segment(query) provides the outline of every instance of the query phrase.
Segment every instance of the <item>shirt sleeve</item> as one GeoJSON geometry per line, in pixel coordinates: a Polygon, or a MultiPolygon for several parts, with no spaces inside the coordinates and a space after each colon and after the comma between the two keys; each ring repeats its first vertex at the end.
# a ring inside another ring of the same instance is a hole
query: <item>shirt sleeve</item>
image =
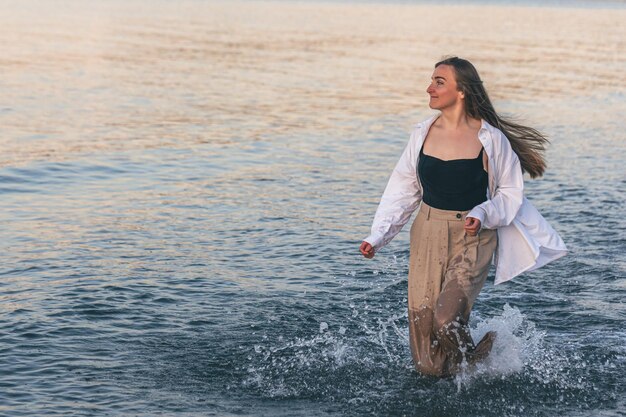
{"type": "Polygon", "coordinates": [[[363,240],[370,243],[377,251],[388,244],[400,231],[410,218],[422,199],[422,190],[417,178],[416,167],[417,160],[416,147],[418,133],[417,129],[413,133],[397,164],[392,172],[377,209],[371,229],[371,234],[363,240]]]}
{"type": "Polygon", "coordinates": [[[467,216],[476,218],[481,221],[481,227],[492,229],[509,225],[516,216],[523,202],[523,189],[524,185],[521,165],[518,157],[512,149],[508,139],[500,131],[499,146],[494,148],[495,178],[495,189],[493,194],[490,199],[473,208],[467,216]]]}

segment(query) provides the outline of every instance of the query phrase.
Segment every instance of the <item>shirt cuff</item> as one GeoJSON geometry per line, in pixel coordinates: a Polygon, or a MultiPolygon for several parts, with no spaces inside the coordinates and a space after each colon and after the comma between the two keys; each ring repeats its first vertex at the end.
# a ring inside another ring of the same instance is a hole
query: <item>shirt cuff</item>
{"type": "Polygon", "coordinates": [[[481,230],[484,226],[485,211],[482,208],[478,207],[474,207],[466,216],[467,217],[472,217],[478,219],[481,223],[481,230]]]}
{"type": "Polygon", "coordinates": [[[364,241],[369,243],[376,250],[378,250],[383,240],[383,236],[381,235],[375,235],[373,234],[363,239],[364,241]]]}

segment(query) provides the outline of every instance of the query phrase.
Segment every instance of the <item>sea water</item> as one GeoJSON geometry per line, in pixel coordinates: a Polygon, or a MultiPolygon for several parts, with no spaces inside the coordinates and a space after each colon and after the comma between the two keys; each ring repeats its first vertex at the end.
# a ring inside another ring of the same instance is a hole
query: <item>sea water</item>
{"type": "Polygon", "coordinates": [[[0,416],[106,415],[205,415],[610,416],[624,415],[626,253],[625,191],[626,13],[623,7],[535,7],[528,4],[427,4],[359,2],[61,1],[2,2],[0,74],[0,223],[0,416]],[[357,248],[368,232],[380,195],[414,124],[431,115],[425,91],[435,62],[449,53],[474,61],[499,112],[517,117],[549,135],[548,170],[542,179],[526,181],[525,193],[558,231],[571,251],[567,257],[496,287],[491,273],[470,318],[475,339],[494,329],[498,334],[491,357],[476,369],[450,379],[436,379],[415,373],[408,344],[407,309],[408,227],[371,261],[360,256],[357,248]]]}

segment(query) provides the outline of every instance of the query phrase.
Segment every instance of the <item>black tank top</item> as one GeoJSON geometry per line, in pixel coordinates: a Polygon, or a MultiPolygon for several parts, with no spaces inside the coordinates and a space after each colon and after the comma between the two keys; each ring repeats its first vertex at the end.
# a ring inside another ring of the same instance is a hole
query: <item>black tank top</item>
{"type": "Polygon", "coordinates": [[[475,159],[460,159],[445,161],[435,157],[424,154],[422,147],[420,154],[417,170],[423,189],[423,201],[430,206],[438,209],[460,211],[466,211],[487,200],[488,175],[484,169],[482,157],[484,148],[475,159]]]}

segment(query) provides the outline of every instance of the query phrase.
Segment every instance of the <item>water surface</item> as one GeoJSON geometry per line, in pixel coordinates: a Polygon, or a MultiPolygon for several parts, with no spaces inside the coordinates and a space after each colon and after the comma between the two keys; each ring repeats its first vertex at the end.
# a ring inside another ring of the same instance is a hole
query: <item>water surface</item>
{"type": "Polygon", "coordinates": [[[624,9],[436,5],[269,2],[28,1],[6,4],[0,20],[1,57],[0,220],[2,227],[0,285],[0,415],[213,415],[620,416],[624,411],[626,252],[625,190],[626,33],[624,9]],[[382,190],[414,124],[431,115],[425,92],[434,63],[446,54],[459,54],[475,62],[498,109],[538,127],[552,139],[545,178],[526,182],[526,194],[561,234],[571,251],[570,256],[496,288],[491,277],[475,306],[472,321],[476,337],[493,328],[500,336],[491,359],[479,372],[456,379],[437,380],[420,376],[412,369],[406,315],[408,228],[371,261],[358,256],[359,241],[366,236],[382,190]]]}

